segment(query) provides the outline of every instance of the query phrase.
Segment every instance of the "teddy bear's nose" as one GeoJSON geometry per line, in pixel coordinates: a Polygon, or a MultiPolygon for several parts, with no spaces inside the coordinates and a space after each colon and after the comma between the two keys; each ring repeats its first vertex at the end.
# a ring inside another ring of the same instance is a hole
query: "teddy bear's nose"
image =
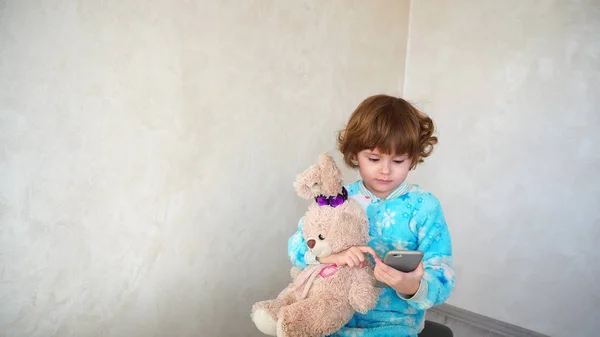
{"type": "Polygon", "coordinates": [[[314,248],[314,247],[316,243],[317,242],[313,239],[310,240],[309,241],[308,239],[307,244],[310,249],[314,248]]]}

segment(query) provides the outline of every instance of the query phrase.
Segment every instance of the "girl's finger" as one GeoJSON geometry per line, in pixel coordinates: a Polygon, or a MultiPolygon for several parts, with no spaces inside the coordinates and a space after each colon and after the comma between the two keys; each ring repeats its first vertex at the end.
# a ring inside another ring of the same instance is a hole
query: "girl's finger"
{"type": "Polygon", "coordinates": [[[401,280],[403,279],[404,274],[401,272],[381,262],[377,264],[383,274],[385,274],[388,279],[392,281],[401,280]]]}
{"type": "Polygon", "coordinates": [[[348,261],[348,265],[352,265],[352,267],[353,267],[358,264],[358,260],[357,262],[355,257],[354,259],[354,255],[353,257],[352,254],[348,254],[348,256],[346,256],[346,261],[348,261]]]}
{"type": "Polygon", "coordinates": [[[386,274],[381,271],[381,269],[376,266],[374,272],[377,280],[378,280],[388,285],[390,284],[389,280],[386,274]]]}
{"type": "Polygon", "coordinates": [[[421,262],[415,271],[418,274],[423,274],[424,272],[424,267],[423,262],[421,262]]]}
{"type": "Polygon", "coordinates": [[[362,253],[367,253],[373,256],[373,257],[376,261],[380,261],[380,259],[374,249],[368,246],[360,246],[359,248],[362,253]]]}
{"type": "Polygon", "coordinates": [[[374,275],[377,280],[383,282],[383,279],[380,274],[381,273],[379,268],[378,267],[377,265],[374,269],[374,275]]]}
{"type": "Polygon", "coordinates": [[[390,269],[392,269],[392,268],[384,263],[382,262],[384,261],[379,260],[377,263],[381,270],[387,272],[385,273],[389,273],[390,269]]]}
{"type": "Polygon", "coordinates": [[[362,253],[359,247],[353,247],[349,250],[348,254],[351,255],[354,260],[359,262],[356,264],[363,262],[365,259],[364,253],[362,253]]]}
{"type": "Polygon", "coordinates": [[[360,252],[358,255],[353,255],[352,258],[355,263],[355,266],[358,266],[362,261],[360,259],[360,254],[361,256],[360,252]]]}
{"type": "Polygon", "coordinates": [[[356,256],[361,263],[365,261],[365,258],[364,253],[363,253],[359,251],[356,256]]]}
{"type": "Polygon", "coordinates": [[[378,264],[381,274],[386,275],[386,277],[387,277],[391,278],[392,276],[389,270],[389,267],[386,265],[382,263],[378,264]]]}
{"type": "Polygon", "coordinates": [[[424,268],[422,263],[420,263],[418,267],[414,270],[412,272],[406,273],[411,276],[409,277],[415,278],[419,278],[419,279],[423,276],[424,272],[424,268]]]}

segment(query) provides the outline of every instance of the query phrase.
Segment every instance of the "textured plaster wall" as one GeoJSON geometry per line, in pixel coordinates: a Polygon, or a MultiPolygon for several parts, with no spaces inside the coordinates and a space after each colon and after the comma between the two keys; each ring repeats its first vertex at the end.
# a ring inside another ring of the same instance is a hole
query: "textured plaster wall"
{"type": "Polygon", "coordinates": [[[440,144],[431,160],[412,177],[437,194],[443,201],[453,236],[458,285],[449,303],[466,309],[554,336],[597,336],[600,329],[600,251],[597,246],[600,238],[600,3],[596,1],[412,1],[405,94],[433,116],[439,126],[440,144]]]}
{"type": "Polygon", "coordinates": [[[342,127],[353,108],[367,95],[380,92],[398,94],[403,82],[408,21],[408,1],[84,1],[0,1],[0,336],[260,336],[248,317],[251,303],[274,295],[289,281],[286,242],[306,204],[291,189],[294,175],[315,161],[320,150],[334,150],[335,131],[342,127]]]}

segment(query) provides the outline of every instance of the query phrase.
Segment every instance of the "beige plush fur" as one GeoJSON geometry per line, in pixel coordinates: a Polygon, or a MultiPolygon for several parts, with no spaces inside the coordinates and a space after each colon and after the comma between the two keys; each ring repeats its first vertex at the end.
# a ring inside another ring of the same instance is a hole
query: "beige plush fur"
{"type": "MultiPolygon", "coordinates": [[[[336,273],[328,277],[323,277],[317,273],[324,265],[310,266],[301,271],[293,267],[291,273],[293,281],[274,299],[256,303],[252,308],[252,318],[257,328],[265,334],[282,337],[308,337],[328,335],[340,329],[351,319],[355,312],[365,313],[375,307],[381,291],[374,286],[373,266],[369,264],[363,268],[339,267],[336,273]]],[[[324,257],[357,245],[367,245],[369,220],[360,206],[351,198],[338,207],[320,206],[313,201],[306,211],[303,228],[303,234],[306,241],[314,240],[314,245],[311,251],[316,257],[324,257]]],[[[294,186],[299,196],[308,199],[314,199],[317,195],[333,196],[341,193],[343,185],[341,173],[332,157],[326,154],[321,154],[318,164],[312,166],[297,176],[294,186]]]]}

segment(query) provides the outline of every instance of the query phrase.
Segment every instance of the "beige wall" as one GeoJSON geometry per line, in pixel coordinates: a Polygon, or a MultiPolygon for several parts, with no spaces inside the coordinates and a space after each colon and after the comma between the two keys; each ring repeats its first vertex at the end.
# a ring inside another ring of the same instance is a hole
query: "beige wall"
{"type": "Polygon", "coordinates": [[[596,1],[420,1],[412,1],[405,95],[431,114],[439,126],[440,144],[431,160],[412,177],[442,198],[453,237],[457,275],[456,290],[450,300],[451,304],[553,336],[597,336],[600,329],[600,251],[597,247],[600,235],[600,3],[596,1]]]}
{"type": "MultiPolygon", "coordinates": [[[[145,2],[132,0],[107,2],[31,1],[2,1],[0,13],[0,336],[198,336],[258,336],[247,315],[252,302],[274,295],[287,281],[286,240],[306,204],[292,193],[292,178],[323,150],[334,150],[335,133],[361,98],[374,93],[402,94],[432,115],[438,124],[441,142],[432,158],[410,177],[442,199],[454,240],[458,285],[449,302],[454,305],[555,336],[591,336],[598,329],[600,300],[598,252],[600,166],[598,41],[600,9],[593,1],[563,2],[481,1],[412,1],[406,82],[404,76],[409,1],[249,1],[145,2]]],[[[346,169],[348,181],[357,176],[346,169]]]]}
{"type": "Polygon", "coordinates": [[[154,1],[23,1],[2,1],[0,15],[0,336],[259,336],[248,317],[251,303],[274,295],[289,281],[286,245],[306,204],[291,189],[294,176],[317,158],[319,151],[334,150],[335,134],[361,99],[373,93],[401,94],[408,23],[408,1],[154,1]]]}

